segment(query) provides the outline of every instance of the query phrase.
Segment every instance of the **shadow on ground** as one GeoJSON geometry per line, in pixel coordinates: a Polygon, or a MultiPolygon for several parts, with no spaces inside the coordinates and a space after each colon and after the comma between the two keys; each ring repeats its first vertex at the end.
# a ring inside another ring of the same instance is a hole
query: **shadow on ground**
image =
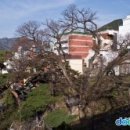
{"type": "Polygon", "coordinates": [[[71,126],[69,126],[64,123],[60,126],[57,128],[52,129],[55,130],[130,130],[130,126],[124,127],[119,127],[115,125],[115,120],[119,118],[120,117],[124,118],[125,117],[130,117],[130,105],[126,106],[113,110],[107,112],[93,117],[89,119],[83,118],[85,119],[81,119],[79,123],[74,124],[71,126]]]}

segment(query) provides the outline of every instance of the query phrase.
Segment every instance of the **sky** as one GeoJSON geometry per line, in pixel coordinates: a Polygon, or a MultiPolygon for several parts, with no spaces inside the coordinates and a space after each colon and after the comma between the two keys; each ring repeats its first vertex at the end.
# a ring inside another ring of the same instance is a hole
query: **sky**
{"type": "Polygon", "coordinates": [[[97,19],[96,21],[99,27],[113,20],[121,18],[123,19],[128,15],[130,15],[130,0],[0,0],[0,38],[5,37],[10,37],[8,38],[15,37],[16,37],[16,31],[18,27],[19,26],[26,22],[31,21],[29,20],[37,21],[40,23],[46,22],[44,21],[47,19],[55,19],[55,20],[61,17],[61,13],[71,4],[75,4],[77,7],[82,8],[89,8],[94,11],[97,12],[97,19]]]}

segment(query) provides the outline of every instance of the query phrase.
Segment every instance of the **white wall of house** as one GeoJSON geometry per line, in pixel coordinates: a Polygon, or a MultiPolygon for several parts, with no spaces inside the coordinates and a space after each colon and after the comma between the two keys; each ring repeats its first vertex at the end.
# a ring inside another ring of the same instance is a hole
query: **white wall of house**
{"type": "Polygon", "coordinates": [[[89,68],[89,63],[90,65],[89,60],[95,55],[95,51],[92,49],[91,48],[88,52],[88,55],[85,59],[84,57],[85,64],[86,62],[86,67],[89,68]]]}
{"type": "Polygon", "coordinates": [[[1,74],[7,74],[9,72],[5,69],[3,69],[2,71],[1,69],[1,74]]]}
{"type": "Polygon", "coordinates": [[[130,33],[130,15],[129,15],[124,19],[123,20],[123,26],[120,26],[119,29],[119,35],[124,36],[129,33],[130,33]]]}
{"type": "Polygon", "coordinates": [[[117,58],[118,56],[118,52],[110,50],[106,51],[100,51],[100,55],[101,53],[104,59],[104,65],[107,66],[109,62],[110,62],[117,58]]]}
{"type": "Polygon", "coordinates": [[[83,71],[83,60],[81,59],[70,59],[68,60],[69,62],[70,67],[76,71],[80,72],[82,75],[83,71]]]}
{"type": "Polygon", "coordinates": [[[114,66],[115,75],[119,76],[120,74],[120,69],[119,65],[115,67],[114,66]]]}

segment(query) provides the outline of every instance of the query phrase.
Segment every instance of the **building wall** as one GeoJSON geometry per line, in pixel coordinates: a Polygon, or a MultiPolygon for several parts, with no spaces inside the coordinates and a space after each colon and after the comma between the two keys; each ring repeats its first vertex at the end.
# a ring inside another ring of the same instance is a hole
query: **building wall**
{"type": "Polygon", "coordinates": [[[80,72],[82,75],[83,71],[83,60],[81,59],[68,59],[70,67],[76,71],[80,72]]]}
{"type": "Polygon", "coordinates": [[[130,33],[130,15],[129,15],[124,19],[123,20],[123,26],[120,26],[119,29],[119,35],[124,36],[128,33],[130,33]]]}
{"type": "Polygon", "coordinates": [[[88,35],[78,34],[71,34],[69,37],[69,54],[72,56],[80,56],[82,60],[84,58],[88,55],[88,51],[92,48],[93,44],[93,40],[92,36],[88,35]]]}

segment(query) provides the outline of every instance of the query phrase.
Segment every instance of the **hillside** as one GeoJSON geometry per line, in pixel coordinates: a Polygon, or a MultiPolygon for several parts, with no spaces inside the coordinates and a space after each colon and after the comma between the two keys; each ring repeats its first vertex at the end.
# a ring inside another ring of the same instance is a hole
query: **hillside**
{"type": "Polygon", "coordinates": [[[103,26],[98,29],[100,31],[104,31],[108,29],[112,30],[110,29],[114,30],[118,30],[117,31],[119,30],[119,26],[123,25],[123,23],[122,19],[119,19],[115,20],[103,26]]]}
{"type": "Polygon", "coordinates": [[[0,50],[9,50],[15,42],[17,38],[1,38],[0,41],[0,50]]]}

